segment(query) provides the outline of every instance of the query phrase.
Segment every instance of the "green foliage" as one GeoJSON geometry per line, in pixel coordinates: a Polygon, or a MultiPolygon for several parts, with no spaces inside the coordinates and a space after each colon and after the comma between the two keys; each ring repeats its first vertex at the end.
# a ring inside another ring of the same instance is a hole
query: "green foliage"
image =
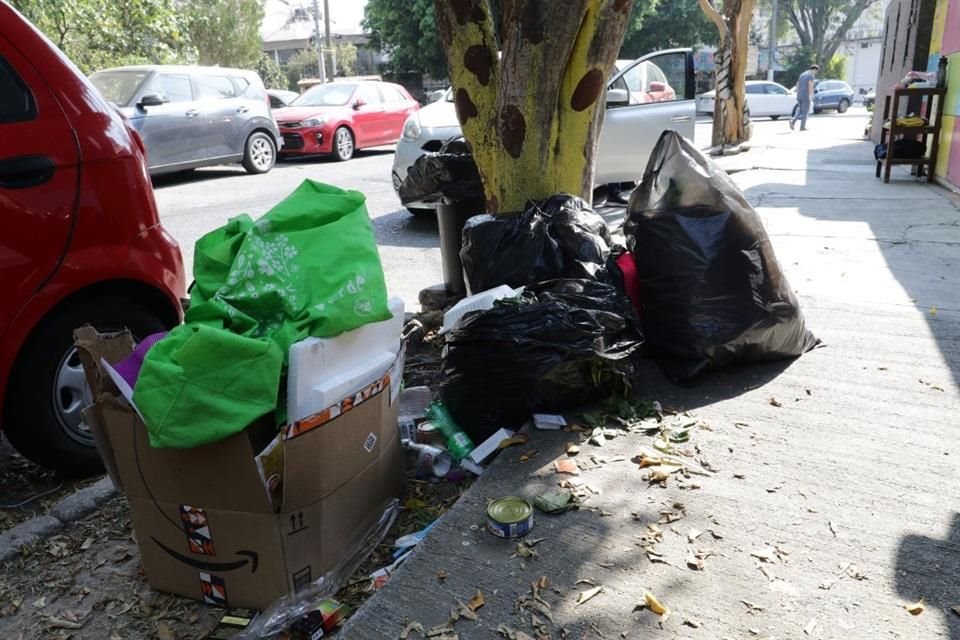
{"type": "Polygon", "coordinates": [[[880,4],[879,0],[780,0],[779,7],[797,34],[802,48],[815,62],[825,68],[834,63],[834,58],[840,44],[846,37],[849,31],[864,12],[880,4]]]}
{"type": "Polygon", "coordinates": [[[288,86],[288,78],[272,56],[262,52],[255,65],[255,69],[263,81],[266,88],[273,89],[286,89],[288,86]]]}
{"type": "Polygon", "coordinates": [[[314,45],[307,48],[299,50],[289,58],[284,66],[285,73],[288,79],[288,83],[290,87],[296,87],[296,83],[300,80],[306,78],[319,78],[319,69],[317,49],[314,45]]]}
{"type": "Polygon", "coordinates": [[[180,10],[177,0],[73,0],[56,2],[49,0],[12,0],[13,6],[19,10],[53,41],[81,70],[88,73],[96,69],[125,64],[191,62],[197,58],[186,31],[187,18],[180,10]]]}
{"type": "Polygon", "coordinates": [[[386,72],[394,74],[416,72],[427,73],[436,78],[447,78],[447,63],[437,27],[433,0],[368,0],[365,10],[364,27],[371,35],[370,47],[380,49],[389,54],[390,60],[386,65],[386,72]]]}
{"type": "MultiPolygon", "coordinates": [[[[816,60],[814,52],[810,48],[800,47],[787,57],[783,74],[777,78],[784,86],[791,87],[795,85],[800,74],[807,70],[816,60]]],[[[821,79],[845,79],[845,58],[835,54],[827,64],[820,64],[821,67],[816,76],[821,79]]]]}
{"type": "Polygon", "coordinates": [[[262,44],[259,34],[259,28],[264,16],[264,11],[261,0],[208,0],[180,4],[186,22],[189,39],[198,51],[200,64],[247,68],[254,67],[260,57],[262,44]]]}
{"type": "Polygon", "coordinates": [[[350,42],[338,42],[334,48],[336,53],[337,73],[340,76],[353,76],[357,74],[357,67],[358,55],[356,45],[350,42]]]}
{"type": "Polygon", "coordinates": [[[630,24],[620,54],[624,58],[635,58],[660,49],[679,47],[692,47],[698,45],[716,43],[718,36],[717,29],[704,14],[699,5],[698,0],[634,0],[630,24]]]}

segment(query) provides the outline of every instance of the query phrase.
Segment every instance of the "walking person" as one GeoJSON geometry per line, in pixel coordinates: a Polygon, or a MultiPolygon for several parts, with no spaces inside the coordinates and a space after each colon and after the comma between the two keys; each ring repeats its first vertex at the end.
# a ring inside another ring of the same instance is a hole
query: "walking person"
{"type": "Polygon", "coordinates": [[[800,131],[805,131],[808,114],[810,110],[814,92],[814,83],[816,74],[819,69],[818,65],[812,64],[809,69],[800,75],[797,84],[797,108],[790,122],[790,127],[792,131],[795,127],[796,122],[799,118],[801,125],[800,131]]]}

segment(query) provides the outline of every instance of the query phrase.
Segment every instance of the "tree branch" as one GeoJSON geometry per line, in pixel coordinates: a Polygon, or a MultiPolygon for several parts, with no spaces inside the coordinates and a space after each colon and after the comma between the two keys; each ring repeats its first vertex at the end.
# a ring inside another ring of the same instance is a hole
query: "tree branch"
{"type": "Polygon", "coordinates": [[[699,0],[699,5],[708,18],[716,25],[720,33],[720,39],[722,40],[728,36],[729,32],[729,28],[723,16],[722,15],[713,4],[711,0],[699,0]]]}
{"type": "Polygon", "coordinates": [[[840,45],[849,31],[861,16],[871,5],[875,4],[876,0],[857,0],[849,12],[844,20],[834,33],[827,39],[824,44],[821,64],[827,64],[832,59],[840,45]]]}

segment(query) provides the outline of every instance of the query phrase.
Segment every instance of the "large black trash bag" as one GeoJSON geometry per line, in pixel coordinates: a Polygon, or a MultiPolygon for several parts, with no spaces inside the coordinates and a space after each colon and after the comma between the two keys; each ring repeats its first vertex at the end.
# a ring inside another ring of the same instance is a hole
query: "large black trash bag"
{"type": "Polygon", "coordinates": [[[558,280],[532,285],[521,301],[504,301],[490,310],[467,314],[446,337],[440,397],[457,422],[475,442],[482,442],[501,427],[517,428],[535,412],[561,411],[601,399],[629,387],[635,374],[639,350],[643,341],[627,302],[612,285],[588,280],[558,280]]]}
{"type": "Polygon", "coordinates": [[[691,384],[702,372],[732,364],[799,356],[820,343],[806,328],[799,304],[781,269],[760,218],[728,175],[677,133],[668,130],[661,137],[649,160],[642,182],[631,197],[625,226],[628,248],[634,255],[640,287],[642,325],[647,345],[671,380],[691,384]]]}
{"type": "Polygon", "coordinates": [[[599,278],[603,273],[612,242],[605,221],[581,198],[567,194],[558,194],[540,202],[530,203],[524,213],[497,216],[485,215],[477,216],[468,221],[463,231],[463,243],[460,255],[471,292],[479,292],[504,284],[516,287],[555,278],[599,278]]]}
{"type": "Polygon", "coordinates": [[[477,166],[464,138],[458,137],[446,141],[438,152],[425,154],[419,157],[409,169],[400,186],[399,193],[401,204],[434,203],[446,198],[455,202],[483,199],[483,187],[477,166]]]}

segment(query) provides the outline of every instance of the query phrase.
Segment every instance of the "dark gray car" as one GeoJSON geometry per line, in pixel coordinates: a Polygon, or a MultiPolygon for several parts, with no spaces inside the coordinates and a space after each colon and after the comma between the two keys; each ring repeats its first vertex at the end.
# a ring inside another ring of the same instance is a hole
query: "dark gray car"
{"type": "Polygon", "coordinates": [[[154,175],[212,165],[240,162],[249,173],[266,173],[274,166],[281,140],[262,81],[254,71],[216,67],[147,65],[107,69],[93,74],[90,79],[106,98],[118,106],[144,140],[150,173],[154,175]]]}

